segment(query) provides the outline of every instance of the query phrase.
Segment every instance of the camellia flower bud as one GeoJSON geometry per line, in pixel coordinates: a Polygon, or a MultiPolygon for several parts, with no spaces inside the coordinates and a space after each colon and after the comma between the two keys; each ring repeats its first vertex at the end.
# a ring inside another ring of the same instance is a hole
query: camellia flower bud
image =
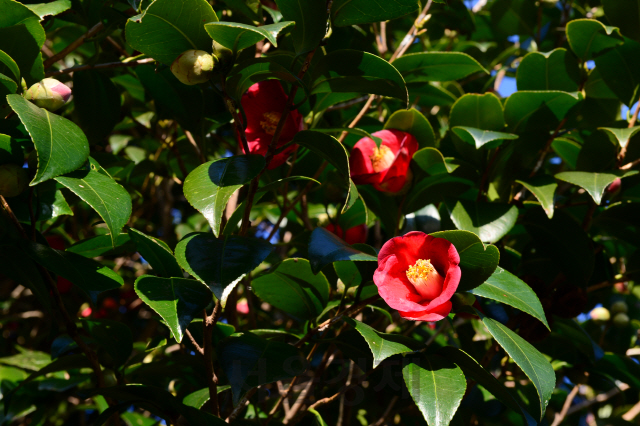
{"type": "Polygon", "coordinates": [[[615,327],[621,328],[626,327],[629,323],[630,320],[628,315],[624,312],[620,312],[614,316],[613,319],[613,323],[615,327]]]}
{"type": "Polygon", "coordinates": [[[172,73],[183,83],[189,85],[193,85],[203,83],[209,79],[215,64],[213,56],[205,51],[192,49],[184,52],[175,59],[171,66],[172,73]]]}
{"type": "Polygon", "coordinates": [[[70,88],[57,80],[52,78],[46,78],[34,84],[25,92],[24,97],[38,106],[52,112],[57,110],[67,103],[70,97],[72,92],[70,88]]]}
{"type": "Polygon", "coordinates": [[[28,175],[26,170],[16,164],[5,164],[0,166],[0,195],[7,197],[15,197],[24,191],[28,184],[28,175]]]}
{"type": "Polygon", "coordinates": [[[624,301],[616,301],[611,305],[610,310],[612,314],[623,313],[627,313],[628,311],[628,306],[626,302],[624,301]]]}
{"type": "Polygon", "coordinates": [[[598,307],[593,309],[590,313],[590,315],[591,319],[597,322],[605,322],[610,320],[611,316],[609,310],[603,307],[598,307]]]}

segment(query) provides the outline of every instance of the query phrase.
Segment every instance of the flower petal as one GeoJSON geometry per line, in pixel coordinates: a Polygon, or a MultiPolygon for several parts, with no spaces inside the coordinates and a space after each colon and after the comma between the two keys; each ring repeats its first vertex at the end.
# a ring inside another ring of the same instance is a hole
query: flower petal
{"type": "Polygon", "coordinates": [[[433,308],[432,310],[419,312],[411,312],[399,311],[401,316],[407,319],[421,321],[438,321],[444,319],[450,312],[452,308],[452,304],[449,300],[441,305],[433,308]]]}

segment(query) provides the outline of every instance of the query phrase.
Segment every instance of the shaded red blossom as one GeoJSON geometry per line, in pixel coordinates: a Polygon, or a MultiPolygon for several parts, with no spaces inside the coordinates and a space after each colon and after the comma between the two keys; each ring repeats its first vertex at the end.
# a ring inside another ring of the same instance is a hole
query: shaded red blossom
{"type": "Polygon", "coordinates": [[[331,232],[335,235],[342,239],[349,244],[364,243],[366,242],[368,229],[365,224],[358,225],[350,228],[345,231],[338,225],[337,226],[331,223],[326,226],[327,230],[331,232]]]}
{"type": "MultiPolygon", "coordinates": [[[[266,155],[281,116],[287,102],[287,96],[278,80],[267,80],[252,85],[242,97],[241,102],[247,121],[245,133],[247,138],[250,153],[255,154],[266,155]]],[[[277,148],[281,147],[292,140],[296,133],[303,129],[303,116],[295,109],[288,115],[278,141],[277,148]]],[[[291,153],[296,149],[296,145],[292,145],[282,152],[274,156],[268,168],[273,169],[283,164],[291,153]]]]}
{"type": "Polygon", "coordinates": [[[411,179],[410,162],[418,147],[417,141],[413,135],[402,131],[390,129],[376,132],[371,135],[381,138],[382,142],[379,149],[373,139],[366,137],[359,140],[353,148],[350,159],[351,179],[357,184],[370,184],[380,191],[392,193],[400,192],[411,179]]]}
{"type": "Polygon", "coordinates": [[[418,231],[408,233],[403,236],[393,238],[384,244],[378,255],[378,266],[373,278],[380,295],[391,308],[398,310],[402,317],[413,320],[428,321],[437,321],[443,319],[450,313],[452,306],[451,299],[457,289],[461,276],[461,271],[459,266],[460,258],[455,246],[445,239],[433,237],[418,231]]]}

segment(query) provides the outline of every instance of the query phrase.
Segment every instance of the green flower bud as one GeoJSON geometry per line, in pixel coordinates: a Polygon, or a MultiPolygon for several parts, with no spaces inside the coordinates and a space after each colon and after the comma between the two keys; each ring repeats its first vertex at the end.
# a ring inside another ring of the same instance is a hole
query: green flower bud
{"type": "Polygon", "coordinates": [[[610,310],[612,314],[623,313],[627,313],[628,311],[628,305],[623,301],[617,301],[611,305],[610,310]]]}
{"type": "Polygon", "coordinates": [[[38,106],[52,112],[57,110],[63,106],[69,99],[71,95],[71,89],[57,80],[50,78],[46,78],[33,85],[25,92],[24,97],[38,106]]]}
{"type": "Polygon", "coordinates": [[[5,164],[0,166],[0,195],[7,197],[15,197],[24,191],[28,185],[28,175],[27,170],[16,164],[5,164]]]}
{"type": "Polygon", "coordinates": [[[206,82],[209,79],[215,64],[213,56],[206,52],[201,50],[189,50],[184,52],[175,59],[171,66],[172,73],[183,83],[189,85],[193,85],[206,82]]]}
{"type": "Polygon", "coordinates": [[[629,323],[629,317],[626,313],[620,312],[613,317],[613,322],[614,326],[621,328],[626,327],[629,323]]]}
{"type": "Polygon", "coordinates": [[[594,308],[590,313],[590,315],[591,319],[597,322],[605,322],[609,320],[611,316],[609,310],[603,307],[597,307],[599,308],[594,308]]]}

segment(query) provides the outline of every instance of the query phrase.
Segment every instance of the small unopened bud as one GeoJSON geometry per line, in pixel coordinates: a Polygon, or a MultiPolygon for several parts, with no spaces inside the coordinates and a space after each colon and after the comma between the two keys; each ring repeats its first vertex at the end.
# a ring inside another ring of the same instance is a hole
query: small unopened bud
{"type": "Polygon", "coordinates": [[[597,307],[599,308],[594,308],[590,313],[590,318],[596,322],[605,322],[609,320],[611,316],[609,310],[603,307],[597,307]]]}
{"type": "Polygon", "coordinates": [[[616,178],[606,189],[607,193],[612,194],[616,193],[621,187],[621,180],[620,178],[616,178]]]}
{"type": "Polygon", "coordinates": [[[620,313],[627,313],[628,311],[628,306],[626,302],[624,301],[618,301],[614,303],[613,303],[610,308],[611,313],[615,314],[620,313]]]}
{"type": "Polygon", "coordinates": [[[52,78],[46,78],[34,84],[25,92],[24,97],[38,106],[52,112],[57,110],[67,103],[71,95],[71,89],[59,81],[52,78]]]}
{"type": "Polygon", "coordinates": [[[629,317],[626,313],[620,312],[613,317],[613,322],[614,326],[621,328],[626,327],[629,323],[629,317]]]}
{"type": "Polygon", "coordinates": [[[215,64],[213,56],[205,51],[199,50],[189,50],[184,52],[175,59],[171,66],[172,73],[183,83],[189,85],[199,84],[208,81],[215,64]]]}
{"type": "Polygon", "coordinates": [[[16,164],[5,164],[0,166],[0,195],[7,197],[15,197],[24,191],[28,184],[28,175],[26,170],[16,164]]]}

